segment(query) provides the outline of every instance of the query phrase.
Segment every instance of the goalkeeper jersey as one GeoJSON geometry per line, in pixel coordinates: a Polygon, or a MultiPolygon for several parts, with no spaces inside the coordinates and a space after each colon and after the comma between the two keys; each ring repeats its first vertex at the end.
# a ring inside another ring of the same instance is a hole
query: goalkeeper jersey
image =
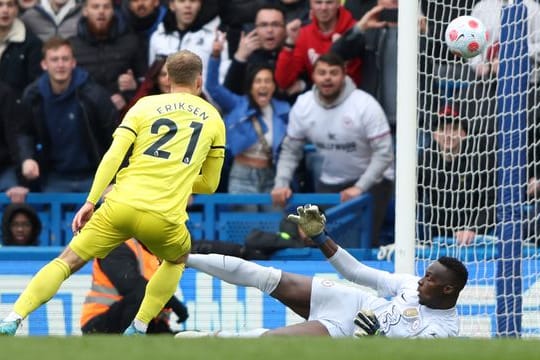
{"type": "Polygon", "coordinates": [[[451,337],[458,335],[458,316],[456,308],[446,309],[434,309],[419,304],[417,287],[419,278],[415,276],[403,274],[393,274],[382,271],[378,280],[378,293],[380,297],[375,300],[371,307],[381,325],[380,329],[387,337],[421,337],[428,338],[451,337]],[[391,297],[390,300],[382,297],[391,297]]]}
{"type": "Polygon", "coordinates": [[[407,274],[395,274],[369,267],[361,263],[342,248],[338,248],[338,250],[329,260],[333,267],[347,279],[356,284],[369,287],[377,291],[377,296],[372,295],[364,297],[361,302],[362,308],[357,310],[367,309],[373,311],[380,323],[380,329],[387,337],[421,337],[432,338],[457,336],[459,329],[459,320],[456,307],[448,309],[434,309],[419,304],[418,291],[418,285],[419,277],[407,274]]]}

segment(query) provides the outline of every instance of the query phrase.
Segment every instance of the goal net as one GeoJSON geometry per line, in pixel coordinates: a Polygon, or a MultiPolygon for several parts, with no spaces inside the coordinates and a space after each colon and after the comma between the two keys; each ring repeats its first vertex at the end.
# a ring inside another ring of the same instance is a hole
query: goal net
{"type": "Polygon", "coordinates": [[[416,256],[416,271],[421,275],[428,263],[441,256],[456,256],[465,262],[469,270],[469,283],[460,296],[461,335],[477,337],[504,336],[540,337],[540,261],[539,257],[540,205],[540,187],[535,187],[534,179],[540,179],[540,117],[537,69],[540,65],[540,5],[534,1],[516,0],[512,2],[470,0],[436,1],[420,1],[420,7],[427,21],[419,39],[417,116],[418,120],[417,138],[416,256]],[[483,54],[469,60],[455,57],[444,45],[444,31],[451,20],[462,15],[472,15],[483,22],[489,32],[489,40],[483,54]]]}

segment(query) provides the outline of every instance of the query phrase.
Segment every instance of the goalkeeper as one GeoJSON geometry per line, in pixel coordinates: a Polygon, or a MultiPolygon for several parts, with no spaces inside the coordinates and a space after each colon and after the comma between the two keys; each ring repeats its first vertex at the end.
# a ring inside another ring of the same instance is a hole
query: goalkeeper
{"type": "Polygon", "coordinates": [[[351,287],[328,280],[289,273],[270,267],[266,267],[238,258],[214,254],[204,255],[191,254],[186,262],[188,266],[211,275],[235,285],[255,287],[275,298],[306,320],[305,322],[275,329],[256,329],[240,333],[219,332],[215,334],[196,332],[181,332],[176,337],[194,337],[215,335],[221,337],[254,337],[264,335],[306,335],[338,337],[376,335],[411,338],[416,337],[433,338],[458,336],[458,318],[456,303],[460,292],[467,282],[468,273],[464,265],[456,258],[442,257],[429,266],[422,278],[405,274],[393,274],[368,267],[357,260],[335,243],[325,231],[325,218],[316,205],[306,205],[298,208],[298,215],[289,215],[289,219],[298,224],[304,233],[316,243],[337,271],[347,279],[357,284],[370,287],[378,292],[378,297],[356,287],[351,287]]]}

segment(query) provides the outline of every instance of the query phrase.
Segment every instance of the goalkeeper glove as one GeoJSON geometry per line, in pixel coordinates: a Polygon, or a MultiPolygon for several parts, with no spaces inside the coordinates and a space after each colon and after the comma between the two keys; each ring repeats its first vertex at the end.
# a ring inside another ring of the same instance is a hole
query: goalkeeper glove
{"type": "Polygon", "coordinates": [[[324,233],[326,221],[325,216],[321,213],[316,205],[306,204],[306,205],[297,207],[297,215],[290,214],[286,219],[299,225],[303,232],[309,237],[318,245],[322,245],[326,240],[326,234],[324,233]]]}
{"type": "Polygon", "coordinates": [[[380,324],[373,312],[369,310],[360,310],[354,319],[354,323],[357,327],[354,333],[354,337],[372,336],[380,334],[380,324]]]}

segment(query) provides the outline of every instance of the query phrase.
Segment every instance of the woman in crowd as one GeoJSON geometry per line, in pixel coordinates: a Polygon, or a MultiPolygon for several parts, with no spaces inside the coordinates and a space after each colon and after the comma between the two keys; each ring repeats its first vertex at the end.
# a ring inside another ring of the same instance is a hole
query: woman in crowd
{"type": "Polygon", "coordinates": [[[38,238],[41,232],[41,223],[35,210],[30,205],[16,203],[6,206],[2,219],[2,244],[5,246],[34,246],[38,245],[38,238]]]}
{"type": "Polygon", "coordinates": [[[210,96],[222,110],[227,131],[227,146],[230,153],[234,158],[229,176],[228,192],[233,194],[244,193],[269,193],[273,188],[275,172],[273,164],[276,160],[281,143],[285,135],[290,107],[288,103],[275,98],[276,85],[272,68],[266,65],[254,67],[246,77],[246,95],[237,95],[221,85],[218,79],[218,71],[225,38],[223,34],[219,34],[214,42],[212,53],[208,65],[208,72],[206,84],[210,96]]]}

